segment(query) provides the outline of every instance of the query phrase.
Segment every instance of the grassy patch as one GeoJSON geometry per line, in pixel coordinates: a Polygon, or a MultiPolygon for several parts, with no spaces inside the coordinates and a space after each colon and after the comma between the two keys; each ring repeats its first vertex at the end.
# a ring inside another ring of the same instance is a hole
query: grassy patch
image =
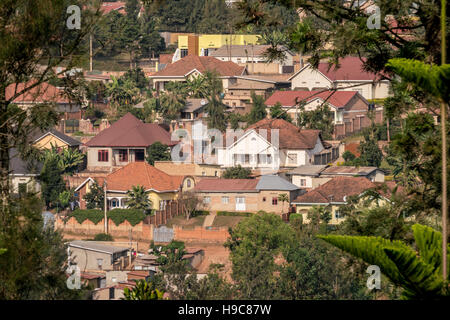
{"type": "Polygon", "coordinates": [[[186,227],[187,226],[191,227],[202,226],[205,218],[207,216],[203,215],[202,215],[200,216],[193,217],[188,220],[183,216],[178,216],[171,219],[166,223],[166,227],[171,228],[175,225],[180,226],[186,227]]]}
{"type": "Polygon", "coordinates": [[[215,218],[212,226],[215,227],[232,227],[232,228],[238,224],[238,223],[244,219],[246,219],[246,217],[240,216],[216,216],[215,218]]]}

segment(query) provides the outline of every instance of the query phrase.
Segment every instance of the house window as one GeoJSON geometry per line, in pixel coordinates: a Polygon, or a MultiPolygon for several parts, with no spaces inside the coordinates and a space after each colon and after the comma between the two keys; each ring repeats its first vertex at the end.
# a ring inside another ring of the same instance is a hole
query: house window
{"type": "Polygon", "coordinates": [[[272,200],[272,205],[277,205],[278,203],[278,198],[277,197],[273,197],[272,200]]]}
{"type": "Polygon", "coordinates": [[[110,288],[109,289],[109,299],[114,299],[115,297],[114,292],[115,294],[115,289],[116,288],[112,287],[110,288]]]}
{"type": "Polygon", "coordinates": [[[250,155],[249,154],[245,154],[244,163],[248,164],[250,161],[250,155]]]}
{"type": "Polygon", "coordinates": [[[102,269],[103,261],[103,259],[97,259],[97,265],[100,270],[102,269]]]}
{"type": "Polygon", "coordinates": [[[288,163],[291,164],[297,164],[297,154],[295,153],[291,153],[287,155],[288,159],[288,163]]]}
{"type": "Polygon", "coordinates": [[[119,200],[117,199],[112,199],[111,202],[111,206],[112,208],[116,208],[119,207],[119,200]]]}
{"type": "Polygon", "coordinates": [[[145,153],[143,149],[139,150],[135,150],[135,161],[137,162],[141,162],[145,160],[145,153]]]}
{"type": "Polygon", "coordinates": [[[228,204],[229,202],[229,197],[227,196],[223,196],[222,199],[222,204],[228,204]]]}
{"type": "Polygon", "coordinates": [[[180,52],[180,57],[183,58],[188,55],[188,49],[181,49],[180,52]]]}
{"type": "Polygon", "coordinates": [[[215,176],[218,176],[218,172],[216,170],[215,172],[215,176]]]}
{"type": "Polygon", "coordinates": [[[128,150],[126,149],[119,149],[119,162],[128,162],[128,150]]]}
{"type": "Polygon", "coordinates": [[[167,204],[167,200],[160,200],[159,205],[159,207],[161,211],[164,210],[165,210],[167,204]]]}
{"type": "Polygon", "coordinates": [[[339,210],[336,210],[335,213],[335,218],[337,219],[341,218],[341,216],[339,210]]]}
{"type": "Polygon", "coordinates": [[[187,180],[187,187],[190,188],[191,186],[191,180],[187,180]]]}
{"type": "Polygon", "coordinates": [[[300,179],[300,186],[306,186],[306,179],[300,179]]]}
{"type": "Polygon", "coordinates": [[[98,162],[108,162],[108,150],[99,150],[98,153],[98,162]]]}
{"type": "Polygon", "coordinates": [[[203,203],[205,204],[209,204],[211,202],[211,198],[209,196],[205,196],[203,199],[203,203]]]}
{"type": "Polygon", "coordinates": [[[266,197],[263,197],[262,201],[265,202],[266,201],[266,197]]]}

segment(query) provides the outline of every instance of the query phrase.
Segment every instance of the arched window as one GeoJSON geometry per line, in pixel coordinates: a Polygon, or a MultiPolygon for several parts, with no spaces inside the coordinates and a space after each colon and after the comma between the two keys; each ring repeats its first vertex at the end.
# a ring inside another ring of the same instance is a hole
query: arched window
{"type": "Polygon", "coordinates": [[[191,186],[191,181],[189,178],[187,181],[187,187],[190,188],[191,186]]]}

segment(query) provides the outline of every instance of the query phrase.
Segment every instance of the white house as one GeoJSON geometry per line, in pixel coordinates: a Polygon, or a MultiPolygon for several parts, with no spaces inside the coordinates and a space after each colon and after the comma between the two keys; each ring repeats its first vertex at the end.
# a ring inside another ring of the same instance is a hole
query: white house
{"type": "Polygon", "coordinates": [[[293,168],[301,165],[314,164],[320,157],[314,157],[317,155],[327,153],[330,155],[324,159],[334,160],[338,154],[330,145],[322,140],[319,130],[309,130],[301,129],[294,125],[282,119],[264,119],[249,127],[240,137],[236,137],[234,140],[224,139],[225,143],[224,147],[218,149],[218,164],[224,167],[231,167],[239,165],[253,169],[261,169],[276,170],[281,167],[289,167],[293,168]]]}
{"type": "Polygon", "coordinates": [[[332,67],[327,63],[319,63],[318,68],[314,69],[309,63],[289,78],[292,90],[319,90],[337,88],[341,88],[342,91],[356,91],[366,99],[382,99],[388,97],[390,93],[390,81],[382,78],[383,77],[363,70],[363,63],[358,57],[347,57],[340,60],[338,68],[332,67]]]}

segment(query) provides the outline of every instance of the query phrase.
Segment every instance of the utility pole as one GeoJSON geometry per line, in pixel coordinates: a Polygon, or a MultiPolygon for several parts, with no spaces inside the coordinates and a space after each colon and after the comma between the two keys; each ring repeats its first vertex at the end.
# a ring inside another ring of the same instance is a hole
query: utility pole
{"type": "MultiPolygon", "coordinates": [[[[442,261],[443,279],[446,284],[447,278],[447,238],[448,237],[447,222],[448,209],[447,202],[447,146],[446,122],[447,118],[446,111],[446,102],[442,100],[441,103],[441,121],[442,143],[442,240],[442,261]]],[[[441,65],[444,65],[446,62],[446,0],[441,0],[441,65]]]]}
{"type": "Polygon", "coordinates": [[[107,211],[107,187],[106,180],[104,180],[104,185],[103,183],[104,191],[104,233],[107,234],[108,232],[108,228],[107,211]]]}
{"type": "Polygon", "coordinates": [[[90,67],[90,72],[94,71],[93,70],[93,36],[91,32],[89,39],[90,38],[90,67]]]}

